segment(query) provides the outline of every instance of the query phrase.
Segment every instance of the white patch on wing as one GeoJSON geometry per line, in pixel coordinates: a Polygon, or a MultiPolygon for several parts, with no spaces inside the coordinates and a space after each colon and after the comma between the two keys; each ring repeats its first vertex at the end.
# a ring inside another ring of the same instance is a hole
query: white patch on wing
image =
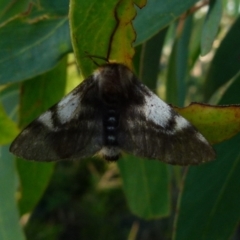
{"type": "Polygon", "coordinates": [[[207,140],[203,137],[203,135],[198,132],[196,132],[196,137],[201,141],[207,144],[209,144],[207,140]]]}
{"type": "Polygon", "coordinates": [[[95,81],[98,80],[100,74],[100,70],[98,69],[96,70],[95,70],[93,74],[93,78],[95,81]]]}
{"type": "Polygon", "coordinates": [[[176,125],[174,126],[174,130],[177,131],[183,130],[185,128],[191,127],[190,123],[184,118],[178,115],[176,116],[175,117],[176,125]]]}
{"type": "Polygon", "coordinates": [[[76,111],[79,107],[80,103],[80,96],[76,94],[74,95],[71,93],[70,93],[59,102],[57,106],[57,114],[60,121],[63,124],[71,120],[76,117],[77,113],[76,111]]]}
{"type": "Polygon", "coordinates": [[[154,122],[154,123],[163,127],[167,126],[169,120],[172,118],[171,109],[168,105],[154,94],[150,92],[148,92],[152,95],[148,96],[145,96],[145,104],[143,108],[144,108],[144,113],[147,118],[148,119],[154,122]]]}
{"type": "Polygon", "coordinates": [[[52,130],[54,129],[54,126],[52,120],[52,112],[49,110],[47,111],[40,116],[37,120],[43,124],[47,127],[52,130]]]}

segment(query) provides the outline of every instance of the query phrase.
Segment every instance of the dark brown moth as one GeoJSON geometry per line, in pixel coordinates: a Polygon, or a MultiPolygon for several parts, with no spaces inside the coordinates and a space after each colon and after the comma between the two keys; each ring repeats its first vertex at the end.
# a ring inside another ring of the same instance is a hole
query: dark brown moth
{"type": "Polygon", "coordinates": [[[114,63],[108,63],[101,66],[90,76],[59,102],[52,107],[27,126],[17,137],[10,147],[10,151],[17,156],[26,159],[40,161],[77,160],[98,154],[107,160],[112,161],[118,160],[123,152],[129,153],[143,158],[156,159],[172,164],[185,165],[198,164],[215,159],[215,152],[204,137],[185,119],[178,114],[167,104],[160,99],[143,84],[138,79],[125,65],[114,63]]]}

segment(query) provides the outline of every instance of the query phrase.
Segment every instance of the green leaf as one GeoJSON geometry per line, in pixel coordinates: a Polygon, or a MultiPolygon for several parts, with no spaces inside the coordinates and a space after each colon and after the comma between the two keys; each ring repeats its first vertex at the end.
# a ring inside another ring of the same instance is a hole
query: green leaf
{"type": "Polygon", "coordinates": [[[185,19],[183,29],[178,40],[177,45],[176,67],[177,73],[177,80],[178,90],[177,94],[178,98],[178,106],[184,106],[187,90],[187,82],[189,67],[189,48],[191,36],[193,25],[193,15],[190,15],[185,19]]]}
{"type": "Polygon", "coordinates": [[[125,64],[129,66],[130,68],[132,65],[132,59],[135,52],[132,46],[133,42],[135,41],[136,35],[132,25],[132,20],[135,18],[136,14],[136,10],[134,6],[134,1],[124,0],[123,1],[119,1],[115,9],[115,17],[117,21],[117,24],[113,33],[111,40],[111,45],[109,51],[109,59],[113,59],[125,64]]]}
{"type": "MultiPolygon", "coordinates": [[[[27,81],[22,84],[21,92],[22,92],[20,104],[20,125],[24,126],[35,118],[41,113],[46,110],[55,103],[60,100],[64,93],[66,80],[66,58],[64,58],[57,67],[49,72],[27,81]]],[[[31,211],[37,203],[42,195],[47,185],[52,174],[54,163],[47,163],[31,162],[23,160],[18,159],[17,164],[18,169],[21,183],[21,190],[22,188],[21,197],[19,202],[19,206],[21,214],[31,211]]]]}
{"type": "Polygon", "coordinates": [[[23,22],[18,19],[9,23],[0,29],[0,84],[19,81],[30,78],[52,69],[58,62],[62,56],[71,50],[71,43],[69,33],[68,18],[61,18],[59,19],[49,19],[31,23],[23,22]]]}
{"type": "Polygon", "coordinates": [[[92,60],[86,57],[86,52],[92,55],[97,55],[101,57],[108,57],[111,41],[110,37],[113,33],[117,23],[114,15],[116,6],[119,0],[105,0],[107,1],[92,0],[91,2],[83,0],[72,0],[70,3],[70,13],[69,17],[71,33],[72,40],[74,52],[76,56],[76,59],[81,70],[83,75],[86,76],[90,75],[96,67],[92,60]]]}
{"type": "Polygon", "coordinates": [[[191,239],[194,235],[194,240],[205,240],[216,239],[221,240],[229,239],[233,232],[240,218],[240,210],[239,206],[240,198],[239,192],[240,186],[239,174],[240,170],[240,155],[239,151],[240,133],[237,136],[216,146],[217,160],[213,162],[196,167],[190,167],[186,177],[184,187],[182,191],[181,198],[177,211],[178,215],[175,225],[175,233],[174,240],[180,240],[191,239]]]}
{"type": "Polygon", "coordinates": [[[148,86],[151,90],[155,91],[156,89],[156,85],[158,77],[159,71],[159,63],[162,50],[165,38],[167,31],[168,28],[165,28],[156,35],[142,45],[141,55],[139,61],[139,72],[138,76],[141,81],[148,86]]]}
{"type": "MultiPolygon", "coordinates": [[[[232,83],[225,91],[220,100],[218,104],[239,104],[239,97],[240,81],[240,70],[239,73],[233,78],[232,83]]],[[[239,117],[238,114],[236,117],[240,118],[239,117]]]]}
{"type": "Polygon", "coordinates": [[[201,55],[203,56],[210,52],[213,43],[217,34],[221,18],[222,14],[222,0],[212,0],[211,2],[210,0],[209,10],[208,12],[203,26],[201,38],[201,55]]]}
{"type": "Polygon", "coordinates": [[[11,0],[1,0],[0,3],[0,24],[2,24],[10,19],[15,17],[20,14],[23,14],[28,8],[30,1],[31,0],[23,0],[19,1],[11,0]]]}
{"type": "Polygon", "coordinates": [[[240,132],[240,105],[218,106],[213,106],[205,104],[193,103],[187,107],[183,108],[179,108],[173,107],[177,112],[187,119],[202,133],[211,144],[219,143],[232,137],[240,132]]]}
{"type": "Polygon", "coordinates": [[[37,12],[38,15],[43,14],[47,14],[53,16],[55,15],[60,16],[67,16],[69,8],[69,0],[50,0],[52,1],[46,0],[33,0],[35,9],[33,9],[34,14],[36,14],[37,12]]]}
{"type": "Polygon", "coordinates": [[[177,40],[176,40],[173,45],[170,57],[169,58],[167,73],[166,80],[167,78],[166,87],[166,102],[176,105],[178,105],[178,93],[177,74],[177,68],[176,70],[177,62],[177,40]]]}
{"type": "Polygon", "coordinates": [[[10,118],[16,122],[17,120],[17,109],[19,98],[19,84],[10,84],[1,90],[0,99],[5,110],[7,114],[10,118]]]}
{"type": "Polygon", "coordinates": [[[239,64],[239,58],[240,46],[239,42],[240,36],[240,18],[238,18],[225,37],[222,41],[211,63],[205,82],[205,90],[204,92],[206,100],[210,98],[213,93],[221,86],[227,82],[233,77],[235,76],[240,69],[239,64]]]}
{"type": "Polygon", "coordinates": [[[191,35],[193,17],[190,15],[185,21],[183,27],[182,32],[178,33],[180,36],[176,38],[174,43],[169,61],[169,66],[167,74],[166,97],[167,102],[180,106],[184,105],[186,93],[187,84],[186,83],[188,67],[189,44],[191,35]]]}
{"type": "Polygon", "coordinates": [[[196,62],[199,58],[200,52],[200,42],[202,29],[203,23],[204,18],[198,18],[193,20],[193,26],[191,30],[191,38],[189,44],[189,54],[188,59],[189,65],[189,69],[192,69],[194,66],[196,62]]]}
{"type": "Polygon", "coordinates": [[[19,131],[17,127],[16,123],[11,120],[6,113],[2,105],[0,103],[0,145],[7,144],[11,142],[19,131]]]}
{"type": "Polygon", "coordinates": [[[0,162],[0,220],[0,240],[24,240],[25,238],[19,223],[19,215],[15,198],[17,186],[17,177],[14,160],[12,155],[8,152],[8,147],[1,147],[0,150],[1,155],[0,162]]]}
{"type": "Polygon", "coordinates": [[[135,38],[135,33],[132,27],[131,20],[135,17],[136,13],[133,1],[123,0],[125,1],[114,0],[100,1],[94,0],[90,3],[86,1],[82,1],[72,0],[70,6],[70,24],[74,50],[78,64],[84,76],[90,75],[95,67],[93,62],[90,58],[86,58],[86,53],[92,55],[99,56],[111,60],[117,60],[117,62],[121,62],[126,64],[131,68],[131,60],[135,51],[132,47],[132,43],[135,38]]]}
{"type": "Polygon", "coordinates": [[[13,84],[6,87],[1,90],[0,95],[0,103],[1,101],[0,108],[0,133],[1,131],[0,138],[0,144],[6,144],[11,142],[19,132],[19,130],[15,122],[13,121],[16,121],[16,107],[18,103],[18,86],[17,84],[13,84]]]}
{"type": "Polygon", "coordinates": [[[186,11],[199,0],[186,0],[182,1],[176,0],[167,1],[163,0],[148,0],[147,5],[142,9],[138,9],[137,13],[137,17],[133,21],[134,28],[137,33],[137,38],[134,44],[135,46],[140,44],[144,42],[149,39],[156,34],[162,29],[171,23],[179,17],[182,13],[186,11]]]}
{"type": "MultiPolygon", "coordinates": [[[[196,167],[190,167],[187,175],[178,208],[178,216],[175,222],[175,240],[190,239],[194,236],[194,239],[208,240],[213,239],[229,239],[238,223],[240,219],[240,210],[239,206],[240,198],[239,192],[240,186],[239,174],[240,170],[240,154],[239,149],[240,133],[233,138],[220,144],[215,147],[217,154],[217,159],[213,162],[196,167]]],[[[238,77],[236,80],[228,89],[218,104],[229,104],[239,102],[239,94],[234,94],[240,86],[240,81],[238,77]]],[[[214,123],[218,126],[218,120],[214,123]]]]}
{"type": "Polygon", "coordinates": [[[123,182],[123,188],[130,208],[132,212],[142,218],[147,219],[152,219],[161,217],[169,215],[170,209],[169,182],[169,175],[167,165],[158,161],[152,160],[140,159],[136,157],[127,155],[118,162],[123,182]]]}

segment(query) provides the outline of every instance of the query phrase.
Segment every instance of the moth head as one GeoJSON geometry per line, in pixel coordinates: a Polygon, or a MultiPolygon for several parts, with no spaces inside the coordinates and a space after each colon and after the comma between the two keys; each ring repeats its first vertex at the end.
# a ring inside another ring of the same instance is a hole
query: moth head
{"type": "Polygon", "coordinates": [[[94,78],[98,83],[99,89],[101,94],[104,95],[117,95],[126,96],[127,98],[128,89],[131,87],[134,75],[133,74],[129,68],[122,64],[113,63],[109,63],[104,65],[103,65],[97,69],[94,73],[94,78]]]}

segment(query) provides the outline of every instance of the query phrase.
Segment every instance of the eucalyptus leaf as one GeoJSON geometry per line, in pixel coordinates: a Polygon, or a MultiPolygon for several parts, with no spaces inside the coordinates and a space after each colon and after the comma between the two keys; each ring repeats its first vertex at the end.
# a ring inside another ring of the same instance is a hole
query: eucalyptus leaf
{"type": "Polygon", "coordinates": [[[24,240],[25,238],[19,222],[19,214],[16,202],[16,192],[18,184],[17,174],[16,171],[14,159],[13,155],[10,154],[8,150],[9,146],[5,146],[0,148],[0,203],[0,240],[24,240]]]}
{"type": "Polygon", "coordinates": [[[50,19],[39,21],[35,23],[22,22],[18,18],[0,29],[0,84],[20,81],[31,78],[47,71],[56,66],[60,58],[64,56],[67,53],[71,51],[71,43],[69,33],[68,18],[61,18],[59,19],[50,19]]]}

